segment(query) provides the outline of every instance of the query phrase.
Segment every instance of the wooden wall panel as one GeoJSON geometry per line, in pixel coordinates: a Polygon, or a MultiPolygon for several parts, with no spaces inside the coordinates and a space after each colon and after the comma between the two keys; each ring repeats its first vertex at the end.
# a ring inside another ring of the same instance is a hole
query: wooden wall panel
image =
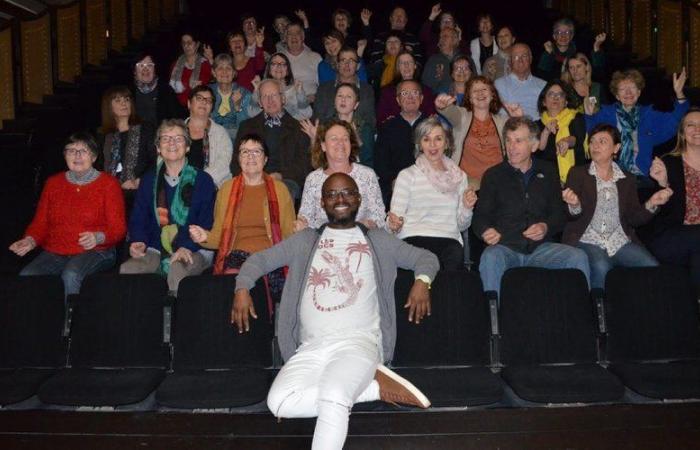
{"type": "Polygon", "coordinates": [[[106,18],[106,7],[105,0],[86,0],[85,5],[85,15],[86,25],[85,29],[86,49],[86,59],[88,64],[99,65],[107,57],[107,40],[106,33],[107,29],[106,18]]]}
{"type": "Polygon", "coordinates": [[[20,27],[21,45],[22,85],[22,97],[25,102],[43,103],[43,96],[53,92],[53,81],[51,61],[51,41],[50,18],[49,14],[45,14],[39,19],[21,22],[20,27]]]}
{"type": "Polygon", "coordinates": [[[150,31],[154,30],[158,28],[160,24],[160,0],[147,0],[146,5],[147,3],[147,29],[150,31]]]}
{"type": "MultiPolygon", "coordinates": [[[[606,16],[607,14],[605,2],[604,0],[590,0],[590,21],[589,23],[594,33],[598,33],[607,31],[606,22],[606,16]]],[[[587,3],[585,2],[578,2],[581,3],[587,3]]]]}
{"type": "Polygon", "coordinates": [[[57,50],[58,80],[70,83],[74,82],[75,78],[80,75],[82,64],[80,29],[81,20],[80,15],[80,4],[76,2],[73,6],[62,8],[56,10],[56,22],[57,50]]]}
{"type": "Polygon", "coordinates": [[[679,72],[683,65],[683,46],[681,6],[680,2],[668,0],[659,0],[657,14],[658,26],[657,49],[657,63],[658,67],[665,68],[668,73],[679,72]]]}
{"type": "Polygon", "coordinates": [[[178,0],[162,0],[161,3],[162,14],[162,18],[164,22],[170,24],[174,23],[178,14],[178,0]]]}
{"type": "Polygon", "coordinates": [[[689,72],[689,77],[688,86],[695,87],[700,87],[700,10],[691,7],[689,16],[690,22],[690,49],[688,66],[689,72]]]}
{"type": "Polygon", "coordinates": [[[127,0],[110,0],[110,21],[111,49],[117,51],[122,51],[128,43],[127,0]]]}
{"type": "Polygon", "coordinates": [[[626,0],[609,0],[608,21],[610,34],[609,38],[615,45],[619,46],[625,44],[627,40],[627,22],[628,18],[627,13],[627,4],[626,0]]]}
{"type": "Polygon", "coordinates": [[[15,115],[14,94],[14,77],[12,60],[13,56],[12,41],[12,32],[10,26],[4,30],[0,32],[0,129],[2,129],[2,121],[7,120],[14,119],[15,115]]]}
{"type": "Polygon", "coordinates": [[[571,14],[581,23],[588,23],[590,18],[589,15],[589,11],[588,2],[584,1],[573,1],[571,8],[571,14]]]}
{"type": "Polygon", "coordinates": [[[652,56],[652,25],[651,0],[635,0],[631,2],[631,42],[633,52],[637,54],[638,58],[644,59],[652,56]]]}
{"type": "Polygon", "coordinates": [[[145,9],[143,0],[131,0],[131,12],[130,16],[131,26],[131,38],[134,40],[140,40],[144,36],[145,32],[145,9]]]}

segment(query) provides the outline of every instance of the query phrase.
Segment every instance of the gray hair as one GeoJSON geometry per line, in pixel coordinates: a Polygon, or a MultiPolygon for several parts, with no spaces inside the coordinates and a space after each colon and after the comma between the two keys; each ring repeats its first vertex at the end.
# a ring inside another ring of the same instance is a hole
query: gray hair
{"type": "Polygon", "coordinates": [[[224,53],[220,53],[215,57],[213,65],[213,69],[215,69],[221,64],[229,64],[233,69],[233,59],[230,54],[224,53]]]}
{"type": "Polygon", "coordinates": [[[503,134],[505,138],[508,133],[515,131],[521,127],[526,127],[529,133],[529,137],[531,141],[537,141],[540,131],[538,126],[532,119],[527,116],[520,117],[512,117],[507,120],[504,125],[503,130],[503,134]]]}
{"type": "Polygon", "coordinates": [[[446,147],[444,151],[444,154],[449,157],[451,155],[454,148],[454,144],[452,132],[446,128],[440,120],[434,115],[424,120],[417,125],[414,134],[415,157],[417,157],[421,152],[421,142],[422,138],[428,135],[434,128],[438,127],[442,129],[446,138],[446,147]]]}
{"type": "Polygon", "coordinates": [[[575,27],[574,23],[571,19],[567,18],[563,18],[554,22],[552,29],[553,34],[560,27],[565,26],[571,29],[572,33],[572,37],[575,31],[575,27]]]}
{"type": "Polygon", "coordinates": [[[188,128],[184,120],[180,119],[164,119],[161,123],[156,132],[156,139],[155,137],[156,146],[158,146],[162,132],[169,129],[176,128],[181,128],[185,137],[186,142],[186,146],[189,148],[191,144],[191,138],[189,134],[188,128]]]}

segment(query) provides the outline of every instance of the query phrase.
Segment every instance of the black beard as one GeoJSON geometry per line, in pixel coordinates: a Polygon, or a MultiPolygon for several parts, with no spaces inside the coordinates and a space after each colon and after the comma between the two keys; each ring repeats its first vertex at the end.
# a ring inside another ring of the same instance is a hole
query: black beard
{"type": "Polygon", "coordinates": [[[346,217],[342,218],[338,218],[328,215],[328,225],[332,228],[350,228],[355,225],[356,213],[346,217]]]}

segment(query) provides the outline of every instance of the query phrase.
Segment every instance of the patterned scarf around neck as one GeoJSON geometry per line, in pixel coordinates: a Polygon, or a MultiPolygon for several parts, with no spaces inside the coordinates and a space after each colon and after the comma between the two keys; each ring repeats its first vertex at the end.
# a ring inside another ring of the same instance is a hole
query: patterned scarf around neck
{"type": "Polygon", "coordinates": [[[106,141],[108,145],[111,139],[109,162],[107,166],[108,172],[115,177],[118,174],[119,164],[122,164],[121,174],[119,178],[120,182],[135,179],[136,177],[135,171],[138,160],[139,152],[140,135],[141,125],[131,125],[127,133],[127,140],[124,154],[121,153],[121,134],[118,130],[108,135],[106,141]]]}
{"type": "Polygon", "coordinates": [[[157,86],[158,82],[158,78],[154,76],[154,78],[150,83],[146,83],[136,80],[135,83],[136,88],[138,89],[140,93],[144,94],[148,94],[152,92],[157,86]]]}
{"type": "Polygon", "coordinates": [[[446,169],[445,171],[435,170],[431,165],[425,155],[421,154],[417,157],[415,164],[427,178],[430,183],[438,192],[449,195],[457,195],[465,173],[451,159],[444,155],[442,157],[442,161],[446,169]]]}
{"type": "MultiPolygon", "coordinates": [[[[209,166],[210,150],[209,134],[211,126],[211,119],[208,119],[204,132],[202,140],[202,146],[203,164],[202,169],[206,169],[209,166]]],[[[188,125],[190,120],[190,116],[185,120],[185,124],[188,125]]],[[[189,127],[188,130],[189,133],[189,127]]]]}
{"type": "Polygon", "coordinates": [[[640,117],[640,108],[636,104],[628,113],[624,108],[620,102],[615,102],[616,114],[621,130],[621,148],[618,159],[618,164],[625,170],[634,172],[633,168],[635,167],[634,156],[634,150],[633,133],[638,129],[640,117]]]}
{"type": "MultiPolygon", "coordinates": [[[[170,86],[173,88],[175,92],[179,94],[185,91],[186,89],[182,82],[182,76],[184,69],[186,66],[186,57],[183,53],[177,60],[170,77],[170,86]]],[[[199,81],[201,68],[204,58],[196,54],[194,68],[192,69],[192,73],[189,79],[189,88],[193,88],[196,87],[199,81]]]]}
{"type": "Polygon", "coordinates": [[[177,236],[179,226],[184,226],[187,220],[197,174],[197,170],[188,164],[187,159],[179,177],[179,181],[169,205],[167,201],[165,173],[165,165],[161,160],[156,167],[156,177],[153,188],[154,210],[156,221],[161,229],[161,241],[162,249],[161,256],[160,273],[168,274],[170,266],[170,256],[174,253],[173,244],[177,236]],[[173,223],[169,223],[172,216],[173,223]]]}

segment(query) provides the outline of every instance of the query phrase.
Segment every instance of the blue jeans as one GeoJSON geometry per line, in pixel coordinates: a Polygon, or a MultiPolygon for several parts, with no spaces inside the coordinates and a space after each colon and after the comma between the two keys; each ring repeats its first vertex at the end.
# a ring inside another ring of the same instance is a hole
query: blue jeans
{"type": "Polygon", "coordinates": [[[541,244],[530,254],[519,253],[501,244],[486,247],[481,257],[479,269],[485,291],[494,291],[500,295],[500,289],[501,279],[506,270],[517,267],[537,267],[551,269],[562,269],[569,268],[581,270],[588,281],[590,280],[588,259],[585,252],[572,246],[556,243],[546,242],[541,244]]]}
{"type": "Polygon", "coordinates": [[[104,250],[91,250],[77,255],[65,256],[44,251],[25,267],[20,273],[21,276],[42,275],[55,275],[60,274],[63,280],[65,295],[76,294],[79,292],[82,281],[87,275],[108,269],[114,265],[116,260],[116,252],[114,248],[104,250]]]}
{"type": "Polygon", "coordinates": [[[635,243],[630,242],[621,247],[611,258],[604,249],[595,245],[580,242],[576,245],[587,254],[590,267],[591,283],[591,288],[604,288],[606,275],[611,268],[616,267],[640,267],[657,266],[658,262],[645,248],[635,243]]]}

